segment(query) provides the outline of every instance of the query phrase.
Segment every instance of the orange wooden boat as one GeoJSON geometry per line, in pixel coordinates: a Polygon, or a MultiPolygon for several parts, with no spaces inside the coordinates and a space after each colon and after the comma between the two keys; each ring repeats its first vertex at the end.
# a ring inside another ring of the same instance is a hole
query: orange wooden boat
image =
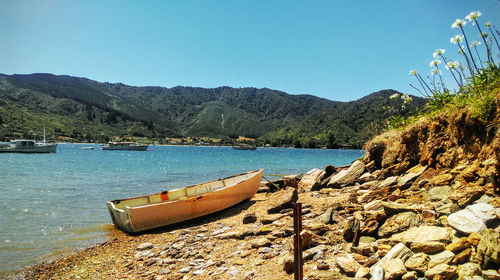
{"type": "Polygon", "coordinates": [[[253,197],[260,185],[263,169],[261,169],[205,183],[143,196],[132,198],[108,201],[107,204],[114,226],[126,232],[138,232],[159,227],[184,221],[216,212],[232,206],[242,201],[253,197]]]}

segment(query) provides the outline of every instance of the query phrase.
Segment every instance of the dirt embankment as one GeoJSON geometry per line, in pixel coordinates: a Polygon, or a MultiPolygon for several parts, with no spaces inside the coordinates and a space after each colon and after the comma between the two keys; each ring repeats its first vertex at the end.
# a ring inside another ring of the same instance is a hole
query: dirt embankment
{"type": "Polygon", "coordinates": [[[302,176],[289,176],[280,181],[284,188],[273,193],[265,186],[253,199],[216,215],[138,235],[121,235],[109,242],[74,254],[65,258],[35,266],[11,276],[9,278],[46,279],[291,279],[293,270],[291,202],[302,202],[304,230],[301,234],[304,248],[304,274],[307,279],[325,279],[358,278],[415,280],[420,277],[431,279],[446,279],[479,276],[488,279],[500,279],[500,198],[498,194],[500,167],[500,138],[498,113],[496,125],[488,126],[473,118],[465,110],[423,119],[406,129],[387,133],[372,140],[366,147],[366,157],[345,168],[327,167],[310,171],[302,176]]]}

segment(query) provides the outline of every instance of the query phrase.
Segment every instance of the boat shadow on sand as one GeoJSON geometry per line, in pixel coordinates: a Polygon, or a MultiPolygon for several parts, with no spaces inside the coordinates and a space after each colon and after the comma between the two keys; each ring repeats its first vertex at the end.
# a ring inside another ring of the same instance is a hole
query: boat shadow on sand
{"type": "Polygon", "coordinates": [[[215,213],[210,214],[182,222],[144,231],[133,233],[126,233],[126,235],[133,236],[138,236],[146,234],[161,234],[169,232],[176,230],[200,226],[218,221],[227,218],[235,216],[241,213],[249,208],[257,202],[253,200],[245,200],[237,204],[215,213]]]}

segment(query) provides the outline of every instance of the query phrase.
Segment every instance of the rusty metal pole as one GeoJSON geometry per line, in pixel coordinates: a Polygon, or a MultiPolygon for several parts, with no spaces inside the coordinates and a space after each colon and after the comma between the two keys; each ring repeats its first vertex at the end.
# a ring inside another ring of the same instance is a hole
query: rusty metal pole
{"type": "Polygon", "coordinates": [[[303,280],[303,270],[302,247],[300,234],[302,230],[302,207],[301,203],[293,203],[293,212],[294,234],[294,280],[303,280]]]}

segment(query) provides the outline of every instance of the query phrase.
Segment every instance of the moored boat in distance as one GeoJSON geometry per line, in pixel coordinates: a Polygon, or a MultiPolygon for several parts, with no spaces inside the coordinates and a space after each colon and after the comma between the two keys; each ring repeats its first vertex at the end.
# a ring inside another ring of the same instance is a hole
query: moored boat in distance
{"type": "Polygon", "coordinates": [[[245,144],[241,144],[243,145],[232,146],[233,149],[238,150],[256,150],[257,147],[252,145],[245,144]]]}
{"type": "Polygon", "coordinates": [[[57,148],[57,144],[53,143],[39,142],[34,141],[36,140],[22,139],[10,140],[10,145],[1,147],[0,152],[17,153],[56,153],[57,148]]]}
{"type": "Polygon", "coordinates": [[[217,212],[235,205],[242,201],[253,197],[260,185],[263,169],[260,169],[221,179],[186,187],[138,197],[108,201],[107,206],[114,224],[118,228],[126,232],[138,232],[189,220],[198,217],[217,212]]]}
{"type": "Polygon", "coordinates": [[[108,145],[104,145],[101,150],[122,150],[141,151],[146,151],[149,145],[141,144],[139,144],[135,142],[109,142],[108,145]]]}

